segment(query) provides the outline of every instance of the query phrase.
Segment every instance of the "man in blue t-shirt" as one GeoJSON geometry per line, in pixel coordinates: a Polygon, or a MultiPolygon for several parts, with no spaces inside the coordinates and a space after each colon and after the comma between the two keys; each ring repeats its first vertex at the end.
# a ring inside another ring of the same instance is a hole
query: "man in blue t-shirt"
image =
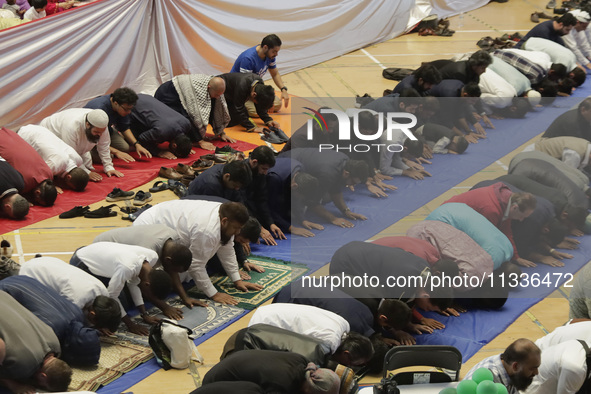
{"type": "MultiPolygon", "coordinates": [[[[276,65],[276,57],[281,47],[282,43],[279,37],[273,33],[263,38],[261,44],[248,49],[240,54],[236,60],[230,72],[254,73],[257,74],[262,78],[268,69],[276,85],[281,91],[281,99],[276,97],[274,104],[270,112],[276,112],[280,109],[283,101],[286,109],[289,103],[289,96],[287,92],[287,88],[283,82],[276,65]]],[[[253,103],[249,101],[247,107],[250,116],[258,117],[253,103]]]]}

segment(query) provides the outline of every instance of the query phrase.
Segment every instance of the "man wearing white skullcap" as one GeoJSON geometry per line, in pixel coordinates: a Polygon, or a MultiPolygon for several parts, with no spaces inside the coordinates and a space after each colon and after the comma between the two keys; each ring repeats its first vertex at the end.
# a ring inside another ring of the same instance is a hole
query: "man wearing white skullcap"
{"type": "Polygon", "coordinates": [[[84,164],[82,168],[89,174],[89,179],[96,182],[102,180],[102,176],[94,171],[90,150],[96,145],[99,156],[104,168],[104,172],[110,177],[112,176],[123,177],[123,174],[115,169],[112,162],[109,146],[110,146],[110,140],[109,133],[105,132],[109,122],[109,118],[103,110],[93,109],[80,109],[76,108],[65,110],[54,114],[42,120],[40,125],[49,130],[69,145],[82,157],[84,164]]]}
{"type": "Polygon", "coordinates": [[[577,63],[591,70],[591,45],[585,32],[591,20],[590,14],[586,11],[580,10],[573,10],[569,12],[577,19],[577,23],[568,35],[563,36],[563,39],[567,47],[576,55],[577,63]]]}

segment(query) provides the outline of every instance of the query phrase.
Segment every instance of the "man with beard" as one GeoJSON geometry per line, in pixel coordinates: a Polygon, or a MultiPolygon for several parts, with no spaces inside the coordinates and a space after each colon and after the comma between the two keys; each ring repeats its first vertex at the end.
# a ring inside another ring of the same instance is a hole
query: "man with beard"
{"type": "Polygon", "coordinates": [[[242,227],[249,219],[248,211],[243,204],[234,202],[221,203],[217,202],[196,200],[174,200],[161,203],[149,209],[134,221],[132,225],[164,224],[177,231],[179,238],[179,243],[188,247],[192,254],[192,263],[186,274],[180,275],[180,280],[173,281],[174,290],[178,293],[184,304],[190,307],[194,305],[201,305],[200,301],[190,298],[186,293],[181,282],[193,279],[198,289],[214,301],[226,304],[236,305],[238,301],[233,297],[225,293],[218,292],[211,282],[206,270],[207,263],[216,253],[229,278],[234,282],[236,288],[243,291],[253,290],[257,291],[263,289],[260,285],[242,281],[240,277],[237,261],[233,246],[234,236],[238,235],[242,227]]]}
{"type": "Polygon", "coordinates": [[[472,378],[473,372],[480,368],[487,368],[493,373],[494,382],[503,384],[506,387],[509,394],[516,394],[521,390],[526,390],[531,384],[538,372],[541,362],[541,351],[532,341],[524,338],[520,338],[508,346],[502,354],[489,357],[485,359],[473,367],[463,379],[468,380],[472,378]]]}
{"type": "Polygon", "coordinates": [[[92,162],[91,151],[93,147],[97,147],[98,153],[104,168],[104,172],[110,177],[112,176],[123,177],[124,175],[115,169],[112,162],[110,151],[110,137],[108,132],[105,132],[109,123],[108,115],[102,110],[84,109],[73,108],[56,113],[42,120],[39,124],[52,132],[75,150],[83,159],[83,168],[89,175],[90,180],[97,182],[102,180],[102,176],[95,171],[92,162]]]}
{"type": "MultiPolygon", "coordinates": [[[[281,48],[282,42],[276,34],[271,34],[264,37],[260,45],[250,48],[241,53],[235,62],[230,72],[233,73],[254,73],[263,78],[268,69],[274,82],[281,92],[281,99],[275,97],[272,109],[272,112],[278,112],[281,108],[283,99],[286,109],[289,103],[289,95],[287,92],[287,88],[283,82],[276,65],[276,58],[281,48]]],[[[258,117],[254,103],[250,100],[245,104],[250,116],[258,117]]]]}
{"type": "Polygon", "coordinates": [[[154,93],[154,97],[191,121],[193,127],[189,137],[204,150],[214,150],[215,146],[211,143],[206,135],[207,125],[211,124],[215,137],[222,141],[232,143],[237,142],[225,134],[224,130],[230,120],[226,102],[223,95],[226,89],[225,82],[222,78],[203,74],[182,74],[174,77],[171,81],[164,82],[154,93]]]}
{"type": "Polygon", "coordinates": [[[537,25],[528,32],[514,47],[522,50],[522,46],[527,46],[526,41],[532,37],[537,37],[547,39],[555,42],[565,47],[565,43],[562,37],[570,33],[570,32],[577,23],[577,19],[571,13],[565,13],[560,18],[546,21],[537,25]]]}

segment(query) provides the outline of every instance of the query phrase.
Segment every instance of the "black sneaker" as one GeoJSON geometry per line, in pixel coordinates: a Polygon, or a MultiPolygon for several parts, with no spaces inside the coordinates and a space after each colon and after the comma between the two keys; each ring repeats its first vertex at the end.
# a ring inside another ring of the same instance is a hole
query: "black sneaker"
{"type": "Polygon", "coordinates": [[[64,212],[58,216],[61,219],[73,218],[77,217],[84,216],[85,213],[89,212],[89,206],[75,206],[75,207],[68,211],[64,212]]]}
{"type": "Polygon", "coordinates": [[[221,148],[217,147],[216,146],[215,153],[237,153],[238,151],[234,149],[229,145],[226,145],[222,147],[221,148]]]}
{"type": "Polygon", "coordinates": [[[142,191],[141,190],[136,193],[136,194],[133,201],[133,204],[137,206],[141,206],[152,200],[152,198],[151,193],[142,191]]]}
{"type": "Polygon", "coordinates": [[[133,199],[135,193],[130,191],[124,191],[119,188],[114,188],[112,192],[107,195],[106,200],[106,201],[111,202],[126,200],[133,199]]]}

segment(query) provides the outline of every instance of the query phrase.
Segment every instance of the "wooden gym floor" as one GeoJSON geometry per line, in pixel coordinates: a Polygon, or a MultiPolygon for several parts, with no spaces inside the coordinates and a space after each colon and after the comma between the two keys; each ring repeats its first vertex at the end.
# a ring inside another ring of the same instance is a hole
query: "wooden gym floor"
{"type": "MultiPolygon", "coordinates": [[[[382,78],[381,73],[384,67],[415,68],[425,61],[451,57],[455,55],[476,50],[476,42],[483,36],[498,37],[505,33],[525,32],[534,27],[528,16],[535,11],[543,11],[547,0],[510,0],[503,4],[494,2],[477,10],[465,13],[462,21],[457,17],[450,18],[451,28],[457,32],[451,37],[406,35],[356,51],[320,64],[282,76],[291,94],[302,97],[348,97],[368,93],[374,97],[381,97],[384,89],[391,89],[395,83],[382,78]]],[[[21,262],[31,259],[37,253],[57,257],[68,261],[73,251],[79,247],[91,243],[95,236],[104,231],[130,224],[118,217],[88,221],[82,218],[62,220],[55,217],[4,235],[15,247],[15,259],[21,262]]],[[[462,370],[464,374],[476,363],[486,357],[499,353],[514,340],[521,337],[535,339],[565,323],[568,317],[568,300],[556,291],[554,294],[533,307],[521,316],[504,332],[483,348],[471,360],[466,360],[462,370]]],[[[404,235],[408,227],[421,220],[433,209],[446,199],[465,190],[481,180],[491,179],[504,174],[511,158],[524,147],[520,147],[513,152],[445,193],[377,235],[404,235]]],[[[193,377],[189,370],[160,370],[127,390],[136,394],[151,393],[188,393],[195,388],[193,377]]],[[[201,376],[218,361],[224,343],[233,332],[246,326],[251,316],[247,315],[198,347],[205,360],[205,366],[198,369],[201,376]]],[[[258,144],[262,143],[257,135],[235,132],[233,137],[258,144]]],[[[176,197],[170,192],[153,194],[153,204],[176,197]]],[[[276,114],[275,119],[287,126],[287,115],[276,114]]],[[[371,383],[378,381],[379,377],[366,377],[362,382],[371,383]]],[[[153,182],[133,190],[147,190],[153,182]]],[[[103,201],[92,205],[92,209],[105,205],[103,201]]],[[[394,200],[396,196],[391,194],[390,199],[394,200]]]]}

